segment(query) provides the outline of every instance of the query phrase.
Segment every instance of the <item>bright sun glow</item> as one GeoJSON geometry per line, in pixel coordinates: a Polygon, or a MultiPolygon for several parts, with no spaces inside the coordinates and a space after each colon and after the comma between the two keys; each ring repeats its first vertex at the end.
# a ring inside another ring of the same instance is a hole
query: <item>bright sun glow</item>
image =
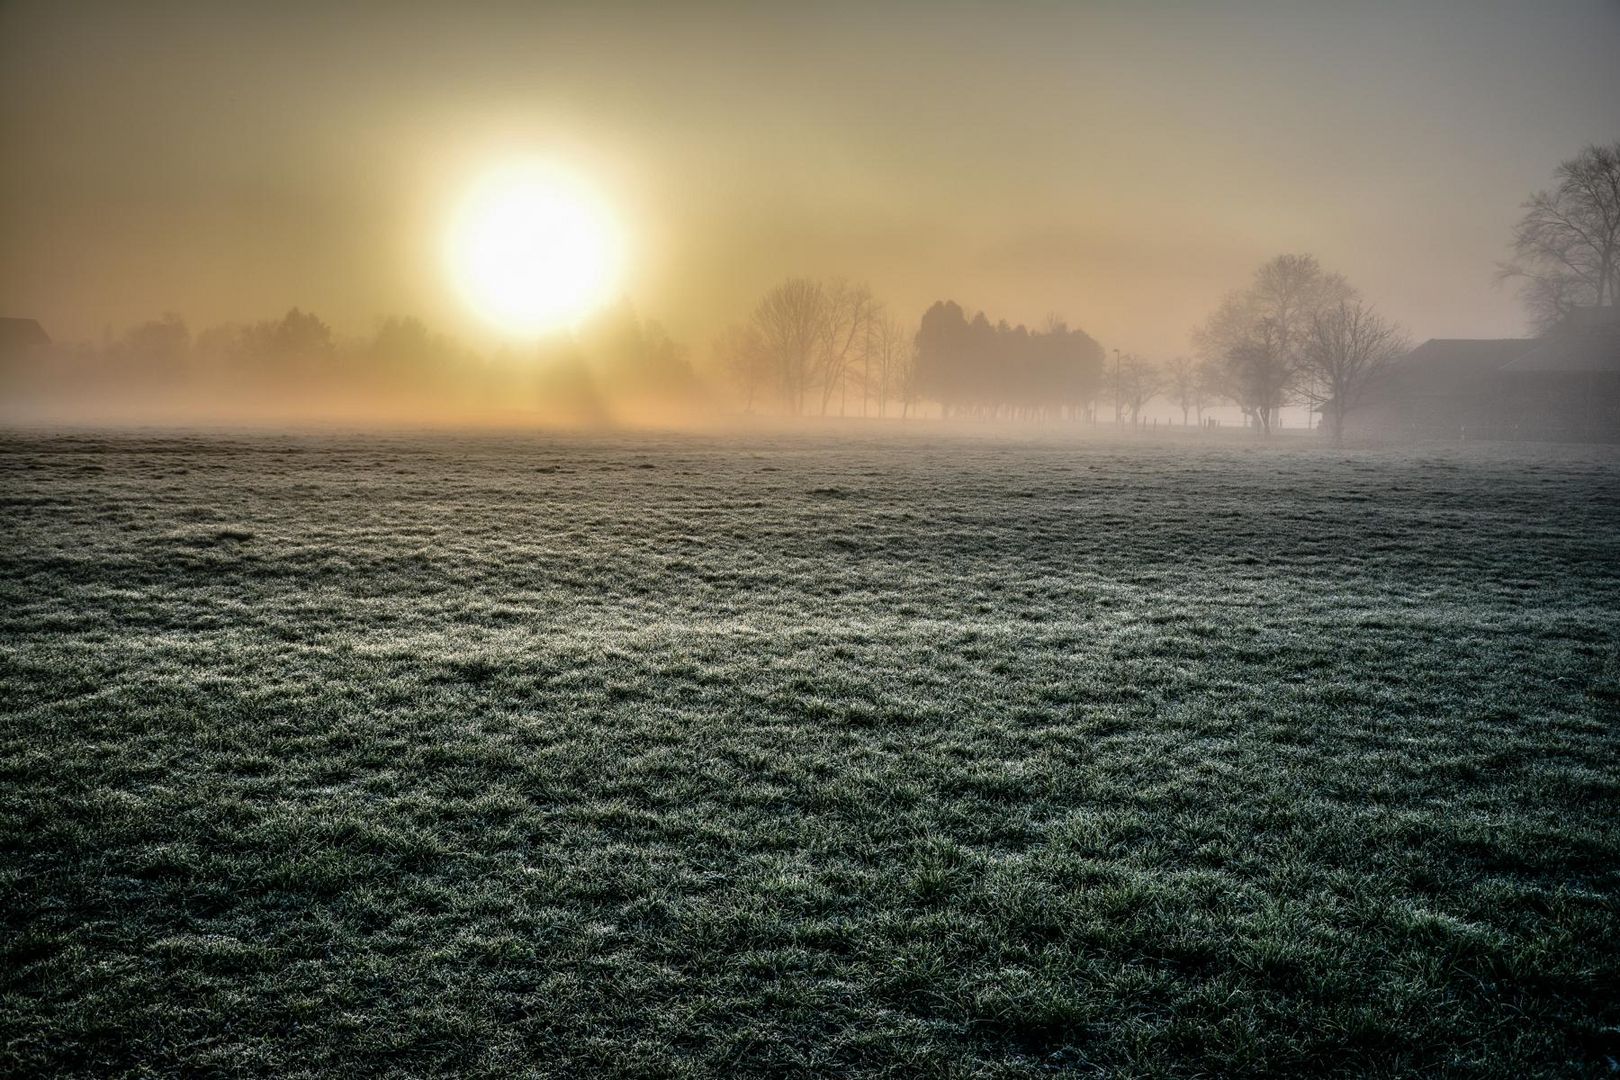
{"type": "Polygon", "coordinates": [[[475,310],[507,333],[535,336],[568,327],[608,301],[617,287],[621,266],[621,244],[614,223],[594,195],[572,178],[546,166],[530,165],[509,168],[487,176],[471,190],[455,220],[450,237],[450,266],[456,284],[475,310]]]}

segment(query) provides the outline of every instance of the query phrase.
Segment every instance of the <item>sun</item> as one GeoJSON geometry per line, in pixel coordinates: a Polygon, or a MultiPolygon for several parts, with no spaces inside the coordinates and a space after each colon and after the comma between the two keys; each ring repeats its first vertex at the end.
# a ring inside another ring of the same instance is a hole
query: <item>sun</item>
{"type": "Polygon", "coordinates": [[[610,300],[617,288],[622,267],[622,246],[618,229],[600,200],[578,179],[547,165],[525,164],[494,170],[473,185],[456,213],[448,239],[451,278],[472,308],[504,332],[522,336],[536,336],[570,327],[610,300]]]}

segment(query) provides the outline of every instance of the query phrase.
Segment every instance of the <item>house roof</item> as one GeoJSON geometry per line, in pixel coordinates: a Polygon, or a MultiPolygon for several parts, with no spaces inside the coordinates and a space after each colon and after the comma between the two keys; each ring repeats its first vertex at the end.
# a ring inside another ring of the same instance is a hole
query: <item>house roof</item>
{"type": "Polygon", "coordinates": [[[25,347],[50,345],[51,341],[37,320],[29,318],[0,317],[0,349],[12,349],[25,347]]]}
{"type": "Polygon", "coordinates": [[[1392,379],[1408,385],[1429,385],[1445,387],[1495,374],[1520,357],[1538,342],[1526,339],[1431,339],[1414,349],[1391,367],[1389,374],[1392,379]]]}
{"type": "Polygon", "coordinates": [[[1562,373],[1601,373],[1620,374],[1620,308],[1587,309],[1548,333],[1523,354],[1506,365],[1504,371],[1514,374],[1562,373]]]}

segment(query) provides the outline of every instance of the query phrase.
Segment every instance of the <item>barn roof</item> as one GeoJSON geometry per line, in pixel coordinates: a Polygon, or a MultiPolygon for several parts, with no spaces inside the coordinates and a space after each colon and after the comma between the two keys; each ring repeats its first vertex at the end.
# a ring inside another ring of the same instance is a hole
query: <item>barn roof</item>
{"type": "Polygon", "coordinates": [[[36,319],[28,318],[0,317],[0,349],[12,349],[26,347],[50,345],[50,339],[36,319]]]}
{"type": "Polygon", "coordinates": [[[1566,373],[1603,373],[1620,374],[1620,309],[1611,307],[1584,309],[1537,341],[1521,356],[1508,363],[1503,370],[1515,374],[1566,373]]]}
{"type": "Polygon", "coordinates": [[[1431,339],[1414,349],[1390,369],[1390,378],[1407,385],[1420,384],[1443,389],[1495,374],[1517,359],[1537,343],[1526,339],[1431,339]]]}

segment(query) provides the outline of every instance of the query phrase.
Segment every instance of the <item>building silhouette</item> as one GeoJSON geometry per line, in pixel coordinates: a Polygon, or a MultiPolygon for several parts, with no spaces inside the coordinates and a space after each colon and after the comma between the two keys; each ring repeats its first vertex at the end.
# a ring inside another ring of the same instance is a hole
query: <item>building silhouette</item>
{"type": "Polygon", "coordinates": [[[1394,364],[1369,394],[1368,400],[1346,416],[1347,436],[1377,440],[1524,440],[1620,442],[1620,307],[1580,308],[1542,337],[1527,339],[1431,339],[1394,364]]]}

